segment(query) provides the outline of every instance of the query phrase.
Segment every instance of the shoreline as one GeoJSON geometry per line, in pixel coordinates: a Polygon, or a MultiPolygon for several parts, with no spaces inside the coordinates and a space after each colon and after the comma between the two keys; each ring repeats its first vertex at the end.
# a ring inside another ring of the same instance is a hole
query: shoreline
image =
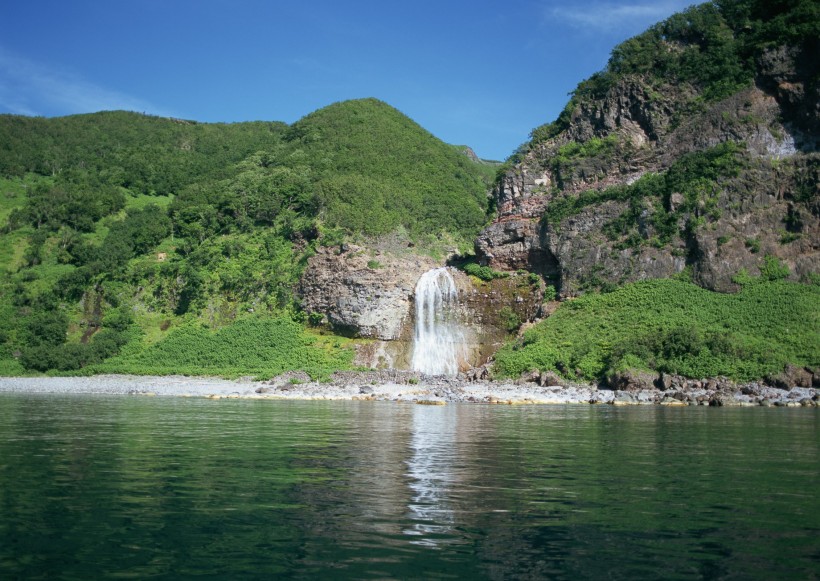
{"type": "Polygon", "coordinates": [[[433,405],[458,403],[522,405],[533,404],[588,404],[686,406],[690,405],[713,406],[820,407],[820,389],[803,387],[783,389],[757,383],[714,389],[704,387],[662,390],[655,388],[620,390],[600,389],[592,385],[545,386],[519,381],[497,381],[425,376],[403,372],[337,372],[328,383],[317,383],[301,372],[290,372],[268,381],[257,381],[246,378],[235,380],[207,377],[112,375],[100,375],[81,377],[0,377],[0,394],[107,395],[126,395],[191,397],[214,399],[302,400],[394,401],[433,405]]]}

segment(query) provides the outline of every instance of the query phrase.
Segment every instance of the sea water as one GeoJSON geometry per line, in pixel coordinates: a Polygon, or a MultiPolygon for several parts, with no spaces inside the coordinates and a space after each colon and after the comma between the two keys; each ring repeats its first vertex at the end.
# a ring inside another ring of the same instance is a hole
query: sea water
{"type": "Polygon", "coordinates": [[[820,413],[816,409],[672,407],[420,405],[379,402],[353,402],[222,400],[129,396],[71,396],[0,394],[0,579],[212,578],[473,579],[808,579],[820,575],[820,432],[820,413]]]}

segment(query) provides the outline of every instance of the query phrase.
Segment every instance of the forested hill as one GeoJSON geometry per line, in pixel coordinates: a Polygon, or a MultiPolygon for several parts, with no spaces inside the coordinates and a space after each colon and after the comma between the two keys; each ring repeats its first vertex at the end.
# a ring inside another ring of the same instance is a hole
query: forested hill
{"type": "Polygon", "coordinates": [[[472,237],[486,221],[487,198],[487,180],[494,176],[494,168],[474,161],[457,148],[443,143],[399,111],[375,98],[337,103],[314,112],[294,124],[285,134],[286,152],[291,167],[310,166],[322,209],[321,215],[330,224],[366,234],[385,234],[403,225],[413,234],[445,231],[472,237]]]}
{"type": "Polygon", "coordinates": [[[0,115],[0,174],[6,177],[22,177],[28,172],[57,178],[59,183],[96,186],[120,186],[135,194],[169,195],[177,192],[184,186],[204,178],[219,178],[228,175],[233,165],[256,151],[270,149],[279,144],[288,125],[278,122],[257,122],[226,124],[208,124],[176,119],[163,118],[122,111],[113,111],[56,118],[31,117],[0,115]]]}
{"type": "MultiPolygon", "coordinates": [[[[121,112],[107,112],[50,119],[0,115],[0,270],[0,358],[5,371],[89,369],[122,350],[132,358],[179,327],[178,342],[189,325],[202,323],[216,329],[240,318],[301,319],[292,293],[305,262],[317,245],[334,245],[350,238],[395,234],[418,249],[457,244],[467,246],[485,222],[493,168],[468,157],[461,149],[442,142],[398,111],[377,99],[340,102],[315,112],[291,125],[275,122],[210,124],[121,112]]],[[[309,363],[292,361],[280,354],[274,370],[270,354],[260,355],[257,368],[245,361],[242,372],[269,373],[289,366],[316,369],[337,364],[338,347],[323,346],[309,363]]],[[[300,327],[282,324],[269,332],[290,335],[282,344],[301,345],[300,327]]],[[[135,369],[147,370],[145,363],[132,363],[135,369]]],[[[217,360],[211,355],[202,355],[205,363],[217,360]]],[[[217,373],[236,373],[222,366],[217,373]]],[[[299,346],[293,353],[312,352],[299,346]]]]}

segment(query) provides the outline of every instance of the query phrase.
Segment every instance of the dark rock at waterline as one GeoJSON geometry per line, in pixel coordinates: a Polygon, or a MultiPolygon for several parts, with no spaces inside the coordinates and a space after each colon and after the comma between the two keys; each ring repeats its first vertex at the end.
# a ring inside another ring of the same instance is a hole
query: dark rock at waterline
{"type": "Polygon", "coordinates": [[[610,387],[615,390],[625,390],[629,391],[646,390],[653,390],[658,379],[658,375],[654,373],[643,371],[628,369],[630,370],[619,371],[614,373],[607,378],[607,382],[610,387]]]}
{"type": "Polygon", "coordinates": [[[487,380],[489,377],[489,371],[486,366],[482,365],[482,366],[472,368],[466,372],[465,372],[463,376],[466,381],[471,382],[487,380]]]}
{"type": "Polygon", "coordinates": [[[666,391],[674,389],[680,387],[681,383],[679,377],[669,374],[661,373],[659,377],[656,382],[656,386],[662,391],[666,391]]]}
{"type": "Polygon", "coordinates": [[[538,372],[537,370],[523,374],[518,380],[524,383],[535,383],[542,387],[567,387],[567,382],[556,373],[551,371],[538,372]]]}
{"type": "Polygon", "coordinates": [[[759,396],[761,393],[760,387],[756,384],[752,384],[748,385],[740,387],[740,393],[744,395],[751,396],[759,396]]]}
{"type": "Polygon", "coordinates": [[[556,374],[550,371],[541,372],[538,382],[539,385],[543,387],[555,386],[566,387],[566,382],[556,374]]]}
{"type": "Polygon", "coordinates": [[[805,368],[796,366],[791,364],[787,364],[782,373],[775,375],[769,376],[765,379],[769,385],[783,389],[788,389],[792,387],[812,387],[814,380],[813,374],[805,368]]]}

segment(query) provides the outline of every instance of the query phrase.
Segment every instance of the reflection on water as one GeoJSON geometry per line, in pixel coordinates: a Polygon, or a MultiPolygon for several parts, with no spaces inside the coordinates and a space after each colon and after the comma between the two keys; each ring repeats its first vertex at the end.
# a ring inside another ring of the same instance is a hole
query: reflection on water
{"type": "Polygon", "coordinates": [[[663,408],[617,408],[606,406],[425,406],[364,402],[290,402],[0,395],[0,579],[214,578],[480,579],[647,579],[802,579],[818,577],[820,412],[806,409],[663,408]]]}
{"type": "Polygon", "coordinates": [[[452,542],[454,538],[444,536],[452,530],[454,523],[453,509],[448,498],[453,484],[453,465],[455,454],[455,439],[458,417],[453,406],[446,407],[432,406],[415,406],[412,421],[411,457],[407,460],[408,476],[411,480],[410,485],[413,495],[409,506],[409,517],[413,523],[411,527],[404,530],[405,534],[420,537],[410,542],[434,548],[443,542],[452,542]]]}

